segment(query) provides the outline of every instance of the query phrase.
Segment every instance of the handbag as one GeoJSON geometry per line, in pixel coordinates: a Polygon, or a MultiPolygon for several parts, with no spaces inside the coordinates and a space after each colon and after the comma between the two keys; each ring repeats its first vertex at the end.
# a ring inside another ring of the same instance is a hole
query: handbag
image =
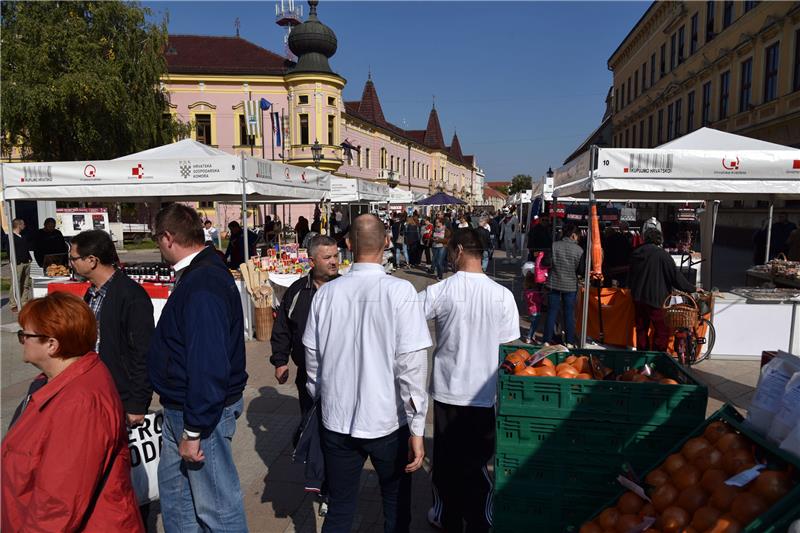
{"type": "Polygon", "coordinates": [[[131,458],[131,474],[132,482],[139,506],[159,499],[158,476],[158,467],[160,458],[163,421],[163,410],[146,414],[142,425],[128,428],[128,439],[131,458]]]}

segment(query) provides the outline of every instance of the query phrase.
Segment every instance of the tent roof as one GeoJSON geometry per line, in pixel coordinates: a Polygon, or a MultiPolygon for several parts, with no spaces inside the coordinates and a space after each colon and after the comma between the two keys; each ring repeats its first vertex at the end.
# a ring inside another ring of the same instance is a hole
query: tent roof
{"type": "Polygon", "coordinates": [[[704,127],[662,145],[658,149],[687,150],[782,150],[794,150],[789,147],[722,131],[710,128],[704,127]]]}
{"type": "Polygon", "coordinates": [[[415,202],[419,205],[461,205],[465,204],[465,202],[457,198],[447,194],[443,192],[439,192],[431,196],[415,202]]]}
{"type": "Polygon", "coordinates": [[[196,141],[192,139],[186,139],[176,142],[120,157],[114,160],[158,159],[163,159],[178,158],[185,159],[193,157],[214,157],[218,156],[233,157],[231,154],[196,141]]]}

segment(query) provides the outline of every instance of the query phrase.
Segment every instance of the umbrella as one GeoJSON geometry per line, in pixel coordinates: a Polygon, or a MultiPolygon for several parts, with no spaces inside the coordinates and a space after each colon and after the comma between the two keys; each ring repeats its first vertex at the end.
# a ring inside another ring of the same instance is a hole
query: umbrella
{"type": "Polygon", "coordinates": [[[417,205],[465,205],[466,202],[442,192],[439,192],[429,197],[416,202],[417,205]]]}

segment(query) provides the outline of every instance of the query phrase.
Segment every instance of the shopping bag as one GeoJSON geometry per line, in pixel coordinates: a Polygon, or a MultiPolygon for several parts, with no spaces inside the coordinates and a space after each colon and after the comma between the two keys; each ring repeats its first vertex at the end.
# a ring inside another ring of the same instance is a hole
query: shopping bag
{"type": "Polygon", "coordinates": [[[132,470],[132,482],[139,506],[159,499],[158,478],[158,466],[161,452],[162,442],[163,410],[146,414],[142,425],[128,429],[128,436],[132,470]]]}

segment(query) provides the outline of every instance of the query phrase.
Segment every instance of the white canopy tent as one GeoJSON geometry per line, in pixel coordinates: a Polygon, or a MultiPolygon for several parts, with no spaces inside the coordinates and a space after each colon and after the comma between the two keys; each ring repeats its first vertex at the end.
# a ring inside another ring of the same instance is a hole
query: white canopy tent
{"type": "Polygon", "coordinates": [[[353,203],[384,202],[389,200],[393,191],[387,185],[358,178],[331,177],[330,190],[330,201],[334,203],[353,203]]]}
{"type": "MultiPolygon", "coordinates": [[[[287,165],[240,154],[235,156],[188,139],[112,160],[58,162],[2,163],[0,170],[2,182],[2,200],[8,202],[9,228],[12,214],[10,203],[16,200],[70,200],[103,202],[130,201],[134,200],[183,201],[212,198],[216,201],[242,201],[243,226],[247,227],[246,215],[248,198],[257,199],[305,198],[312,201],[322,199],[330,189],[330,177],[327,173],[287,165]]],[[[17,263],[12,245],[9,249],[13,272],[17,263]]],[[[12,290],[19,296],[19,289],[14,279],[12,290]]],[[[249,256],[245,239],[245,254],[249,256]]]]}
{"type": "MultiPolygon", "coordinates": [[[[702,277],[709,288],[711,281],[711,256],[717,207],[720,200],[757,196],[764,199],[787,198],[800,198],[800,150],[707,128],[701,129],[654,149],[604,148],[593,147],[588,160],[597,163],[590,166],[588,176],[569,178],[557,175],[554,193],[555,197],[584,197],[592,201],[596,199],[685,200],[705,200],[706,204],[701,223],[703,256],[702,277]]],[[[584,301],[582,339],[584,345],[588,297],[584,301]]],[[[591,248],[591,230],[587,243],[587,249],[591,248]]]]}

